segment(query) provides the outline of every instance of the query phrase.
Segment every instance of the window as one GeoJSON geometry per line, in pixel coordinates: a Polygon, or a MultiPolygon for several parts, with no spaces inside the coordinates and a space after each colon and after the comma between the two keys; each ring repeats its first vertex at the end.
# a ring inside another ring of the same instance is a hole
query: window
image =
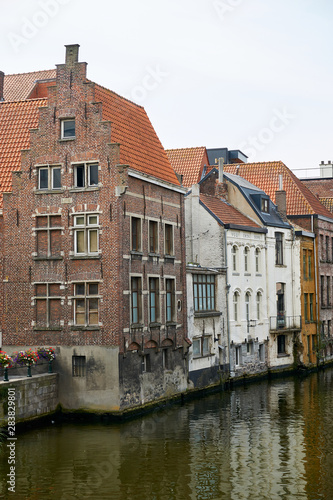
{"type": "Polygon", "coordinates": [[[320,254],[321,260],[324,260],[324,237],[321,233],[320,235],[320,254]]]}
{"type": "Polygon", "coordinates": [[[260,249],[257,248],[255,252],[255,267],[256,273],[260,273],[260,249]]]}
{"type": "Polygon", "coordinates": [[[307,253],[304,249],[303,251],[303,278],[306,279],[307,277],[307,253]]]}
{"type": "Polygon", "coordinates": [[[99,246],[99,216],[96,214],[82,214],[74,216],[74,251],[75,255],[91,255],[98,254],[99,246]]]}
{"type": "Polygon", "coordinates": [[[173,226],[169,224],[165,224],[165,255],[170,255],[170,256],[174,254],[173,243],[173,226]]]}
{"type": "Polygon", "coordinates": [[[149,278],[149,311],[150,323],[154,323],[158,322],[160,318],[159,315],[159,278],[149,278]]]}
{"type": "Polygon", "coordinates": [[[267,198],[261,198],[261,211],[267,213],[269,212],[269,199],[267,198]]]}
{"type": "Polygon", "coordinates": [[[77,164],[73,166],[74,178],[74,187],[79,188],[85,188],[89,187],[98,186],[98,163],[83,163],[81,164],[77,164]]]}
{"type": "Polygon", "coordinates": [[[61,303],[60,284],[52,283],[40,283],[35,285],[36,322],[36,327],[59,327],[61,318],[61,303]]]}
{"type": "Polygon", "coordinates": [[[321,307],[324,307],[325,305],[324,288],[325,290],[324,281],[324,276],[320,276],[320,283],[321,299],[321,307]]]}
{"type": "Polygon", "coordinates": [[[248,263],[249,255],[249,248],[247,247],[245,247],[244,252],[244,271],[247,272],[249,271],[249,261],[248,263]]]}
{"type": "Polygon", "coordinates": [[[256,297],[256,302],[257,316],[257,320],[260,320],[261,318],[261,299],[262,297],[261,292],[257,292],[256,297]]]}
{"type": "Polygon", "coordinates": [[[166,279],[166,322],[170,322],[175,321],[175,283],[174,279],[166,279]]]}
{"type": "Polygon", "coordinates": [[[215,275],[210,275],[197,274],[193,276],[194,305],[194,311],[204,311],[215,310],[215,275]]]}
{"type": "Polygon", "coordinates": [[[75,377],[84,377],[86,373],[86,356],[72,356],[72,376],[75,377]]]}
{"type": "Polygon", "coordinates": [[[246,343],[247,347],[247,354],[249,355],[253,355],[253,343],[248,342],[246,343]]]}
{"type": "Polygon", "coordinates": [[[206,356],[210,354],[209,345],[210,336],[204,336],[193,340],[193,353],[194,357],[206,356]]]}
{"type": "Polygon", "coordinates": [[[248,327],[249,327],[250,315],[250,293],[248,292],[246,292],[245,297],[245,303],[246,315],[246,319],[248,327]]]}
{"type": "Polygon", "coordinates": [[[327,335],[330,339],[331,333],[331,320],[328,320],[327,335]]]}
{"type": "Polygon", "coordinates": [[[168,349],[163,349],[162,352],[162,364],[163,368],[167,370],[170,369],[169,357],[169,353],[168,349]]]}
{"type": "Polygon", "coordinates": [[[309,301],[310,311],[310,321],[313,322],[314,320],[314,295],[315,294],[311,293],[309,295],[310,303],[309,301]]]}
{"type": "Polygon", "coordinates": [[[64,139],[71,139],[75,138],[75,120],[73,119],[68,119],[64,120],[61,120],[61,138],[64,139]]]}
{"type": "Polygon", "coordinates": [[[278,354],[284,354],[286,353],[285,346],[285,335],[279,335],[277,338],[277,348],[278,354]]]}
{"type": "Polygon", "coordinates": [[[57,166],[47,165],[48,166],[38,167],[38,189],[43,190],[53,190],[61,188],[61,168],[58,164],[57,166]]]}
{"type": "Polygon", "coordinates": [[[276,244],[275,242],[276,258],[276,265],[283,265],[283,234],[278,232],[276,232],[275,234],[275,238],[276,244]]]}
{"type": "Polygon", "coordinates": [[[328,262],[330,257],[329,248],[329,238],[327,235],[325,238],[325,245],[326,261],[328,262]]]}
{"type": "Polygon", "coordinates": [[[59,257],[61,252],[61,214],[57,215],[38,215],[36,218],[36,247],[37,257],[42,258],[46,258],[59,257]]]}
{"type": "Polygon", "coordinates": [[[312,279],[312,252],[310,249],[308,252],[308,279],[312,279]]]}
{"type": "Polygon", "coordinates": [[[233,296],[233,302],[234,316],[234,320],[237,321],[238,321],[238,315],[239,293],[237,292],[235,292],[233,296]]]}
{"type": "Polygon", "coordinates": [[[152,253],[158,253],[158,222],[154,221],[149,221],[149,252],[152,253]]]}
{"type": "Polygon", "coordinates": [[[132,277],[131,280],[131,324],[138,324],[142,322],[142,305],[141,301],[142,291],[142,286],[141,277],[132,277]]]}
{"type": "Polygon", "coordinates": [[[232,248],[231,252],[232,254],[232,269],[235,273],[237,270],[237,247],[235,244],[232,248]]]}
{"type": "Polygon", "coordinates": [[[131,235],[132,239],[131,250],[140,252],[141,250],[141,219],[136,217],[132,217],[131,220],[131,235]]]}
{"type": "Polygon", "coordinates": [[[98,283],[86,283],[76,283],[74,286],[74,319],[75,325],[80,326],[95,326],[99,324],[99,299],[98,290],[99,286],[98,283]]]}
{"type": "Polygon", "coordinates": [[[241,364],[241,347],[239,346],[235,348],[235,365],[238,366],[241,364]]]}
{"type": "Polygon", "coordinates": [[[265,358],[263,357],[265,356],[264,349],[264,344],[259,344],[259,360],[260,362],[264,362],[265,358]]]}
{"type": "Polygon", "coordinates": [[[304,318],[306,323],[309,322],[308,307],[308,294],[306,293],[304,293],[304,318]]]}
{"type": "Polygon", "coordinates": [[[145,354],[142,359],[142,370],[144,373],[151,372],[151,365],[150,354],[145,354]]]}
{"type": "Polygon", "coordinates": [[[331,301],[330,284],[330,278],[331,277],[327,276],[327,286],[326,301],[326,305],[329,306],[331,305],[331,301]]]}

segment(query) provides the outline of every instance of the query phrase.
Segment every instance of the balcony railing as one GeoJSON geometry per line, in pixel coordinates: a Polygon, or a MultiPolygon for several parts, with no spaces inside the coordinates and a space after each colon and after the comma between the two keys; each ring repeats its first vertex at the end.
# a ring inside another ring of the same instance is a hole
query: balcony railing
{"type": "Polygon", "coordinates": [[[288,330],[301,330],[302,326],[302,320],[301,316],[287,316],[281,313],[277,316],[270,317],[270,330],[276,331],[279,330],[285,331],[288,330]]]}

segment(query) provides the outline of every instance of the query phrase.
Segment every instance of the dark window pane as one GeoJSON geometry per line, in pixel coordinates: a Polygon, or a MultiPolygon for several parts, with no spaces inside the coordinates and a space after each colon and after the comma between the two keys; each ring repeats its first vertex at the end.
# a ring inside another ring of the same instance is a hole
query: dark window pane
{"type": "Polygon", "coordinates": [[[40,169],[39,172],[39,188],[42,189],[48,189],[48,169],[40,169]]]}
{"type": "Polygon", "coordinates": [[[75,120],[67,120],[63,122],[63,137],[66,138],[71,137],[75,137],[75,120]]]}
{"type": "Polygon", "coordinates": [[[89,168],[89,186],[98,185],[98,166],[97,164],[95,165],[90,165],[89,168]]]}
{"type": "Polygon", "coordinates": [[[52,184],[53,189],[60,188],[61,186],[61,169],[59,168],[53,168],[52,172],[53,174],[53,186],[52,184]]]}
{"type": "Polygon", "coordinates": [[[84,166],[82,165],[80,165],[76,167],[76,187],[83,187],[85,186],[84,175],[84,166]]]}

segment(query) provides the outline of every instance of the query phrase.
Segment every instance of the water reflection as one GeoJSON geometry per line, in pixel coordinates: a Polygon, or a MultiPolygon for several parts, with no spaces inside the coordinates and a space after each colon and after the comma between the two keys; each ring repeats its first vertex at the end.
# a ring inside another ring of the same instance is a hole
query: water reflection
{"type": "Polygon", "coordinates": [[[174,406],[139,419],[121,424],[77,424],[57,424],[41,430],[35,430],[19,435],[16,450],[16,496],[8,495],[6,480],[8,469],[6,453],[0,457],[0,498],[56,500],[86,499],[201,500],[230,499],[234,500],[333,499],[333,488],[330,477],[333,465],[332,369],[300,380],[289,379],[284,381],[264,382],[188,403],[183,406],[174,406]]]}

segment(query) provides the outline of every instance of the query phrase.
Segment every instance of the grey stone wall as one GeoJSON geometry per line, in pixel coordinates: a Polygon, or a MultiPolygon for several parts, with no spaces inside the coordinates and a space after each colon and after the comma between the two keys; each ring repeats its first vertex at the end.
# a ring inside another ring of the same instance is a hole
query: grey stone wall
{"type": "Polygon", "coordinates": [[[0,426],[7,425],[8,411],[8,390],[11,389],[10,394],[15,394],[15,419],[16,423],[44,416],[55,411],[58,403],[58,374],[42,374],[34,376],[30,378],[25,377],[13,379],[8,382],[0,381],[0,426]]]}

